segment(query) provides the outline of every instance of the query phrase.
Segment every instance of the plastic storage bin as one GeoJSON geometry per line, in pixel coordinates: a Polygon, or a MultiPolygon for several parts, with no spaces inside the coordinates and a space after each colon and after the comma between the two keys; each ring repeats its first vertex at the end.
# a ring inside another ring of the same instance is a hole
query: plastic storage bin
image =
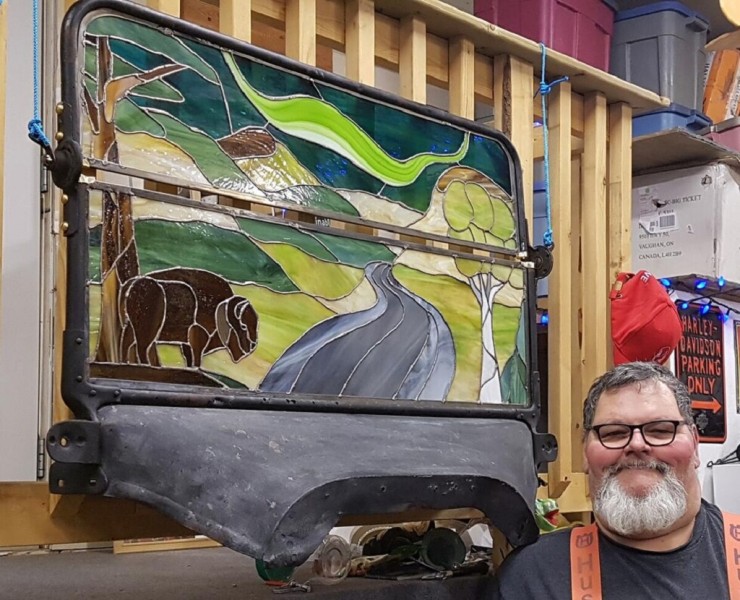
{"type": "Polygon", "coordinates": [[[675,104],[664,109],[644,113],[633,118],[633,137],[637,137],[668,129],[681,128],[698,133],[712,124],[711,120],[705,115],[699,111],[675,104]]]}
{"type": "Polygon", "coordinates": [[[740,152],[740,117],[734,117],[713,125],[701,133],[712,140],[727,147],[740,152]]]}
{"type": "Polygon", "coordinates": [[[738,116],[738,106],[740,102],[740,50],[733,49],[714,52],[707,56],[706,80],[703,99],[703,112],[716,123],[738,116]]]}
{"type": "Polygon", "coordinates": [[[616,13],[612,42],[611,61],[611,72],[621,78],[669,98],[677,104],[701,110],[703,97],[702,83],[705,64],[704,47],[707,39],[708,21],[699,14],[678,2],[665,1],[616,13]]]}
{"type": "Polygon", "coordinates": [[[573,57],[581,61],[606,71],[609,67],[610,46],[615,10],[611,1],[599,0],[475,0],[474,9],[475,15],[508,30],[538,42],[542,42],[548,47],[573,57]]]}

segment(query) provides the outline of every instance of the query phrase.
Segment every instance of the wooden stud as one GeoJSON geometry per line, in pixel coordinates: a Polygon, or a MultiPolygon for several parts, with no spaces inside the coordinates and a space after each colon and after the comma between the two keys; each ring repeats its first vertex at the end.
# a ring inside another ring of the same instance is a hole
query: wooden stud
{"type": "MultiPolygon", "coordinates": [[[[408,15],[401,20],[399,28],[399,60],[400,94],[404,97],[422,104],[426,103],[427,42],[426,35],[426,23],[414,15],[408,15]]],[[[388,238],[401,240],[415,243],[426,243],[417,237],[404,234],[390,233],[388,238]]]]}
{"type": "Polygon", "coordinates": [[[631,151],[632,135],[632,108],[622,102],[609,106],[609,174],[608,187],[609,217],[609,282],[614,281],[618,272],[630,270],[632,241],[631,237],[632,177],[632,155],[631,151]]]}
{"type": "Polygon", "coordinates": [[[449,45],[448,40],[432,34],[427,27],[427,81],[440,87],[447,88],[449,79],[449,45]]]}
{"type": "MultiPolygon", "coordinates": [[[[273,25],[279,25],[285,22],[285,0],[251,0],[254,17],[262,22],[270,23],[273,25]]],[[[327,0],[332,4],[336,4],[336,0],[327,0]]],[[[197,0],[200,1],[209,1],[213,2],[213,0],[197,0]]],[[[185,1],[193,1],[191,0],[182,0],[185,1]]]]}
{"type": "Polygon", "coordinates": [[[471,40],[461,35],[450,40],[449,63],[449,109],[451,113],[470,119],[474,119],[475,81],[475,47],[471,40]]]}
{"type": "Polygon", "coordinates": [[[183,0],[181,4],[181,9],[180,18],[188,22],[202,26],[213,31],[219,31],[228,35],[227,31],[223,30],[224,24],[222,21],[223,12],[219,11],[219,7],[209,3],[204,0],[183,0]]]}
{"type": "Polygon", "coordinates": [[[400,94],[404,97],[422,103],[426,103],[426,79],[427,57],[426,23],[413,14],[401,19],[399,36],[400,40],[399,64],[400,86],[400,94]]]}
{"type": "Polygon", "coordinates": [[[419,508],[409,510],[404,512],[394,513],[359,515],[347,515],[342,517],[337,525],[340,526],[347,526],[396,523],[404,523],[418,521],[454,520],[476,518],[485,518],[484,514],[475,508],[435,509],[427,509],[419,508]]]}
{"type": "MultiPolygon", "coordinates": [[[[345,34],[346,72],[348,77],[356,81],[373,86],[375,81],[375,13],[373,0],[345,0],[345,34]]],[[[372,234],[373,230],[362,225],[343,223],[341,228],[359,233],[367,233],[372,234]]]]}
{"type": "Polygon", "coordinates": [[[181,1],[179,0],[149,0],[149,6],[155,10],[177,17],[180,17],[181,1]]]}
{"type": "Polygon", "coordinates": [[[582,154],[571,161],[570,177],[571,187],[572,250],[571,263],[571,308],[572,314],[570,334],[572,339],[570,360],[571,368],[571,391],[570,395],[573,405],[571,416],[573,428],[573,434],[571,438],[572,460],[574,466],[581,464],[582,458],[578,451],[582,446],[582,408],[584,399],[582,382],[583,378],[581,357],[583,352],[583,247],[581,235],[583,217],[582,212],[582,189],[581,182],[582,160],[582,154]]]}
{"type": "Polygon", "coordinates": [[[251,42],[252,18],[252,0],[220,0],[219,11],[219,27],[221,32],[232,37],[248,42],[251,42]]]}
{"type": "Polygon", "coordinates": [[[369,85],[374,85],[375,73],[375,13],[373,0],[346,0],[346,23],[345,27],[347,75],[350,79],[369,85]]]}
{"type": "Polygon", "coordinates": [[[512,550],[513,549],[506,537],[499,529],[491,525],[489,529],[493,545],[492,546],[492,553],[491,562],[495,571],[502,565],[505,559],[512,550]]]}
{"type": "MultiPolygon", "coordinates": [[[[553,238],[555,243],[553,270],[548,281],[548,305],[550,320],[548,327],[548,383],[549,431],[555,435],[559,442],[559,453],[557,461],[550,463],[549,476],[549,488],[552,495],[555,486],[568,479],[574,469],[570,444],[572,423],[571,383],[572,375],[571,369],[573,305],[572,291],[573,243],[578,243],[578,235],[573,235],[573,226],[570,177],[572,148],[571,141],[571,85],[566,82],[556,87],[549,98],[549,114],[550,180],[553,238]]],[[[539,239],[532,242],[539,244],[539,239]]]]}
{"type": "Polygon", "coordinates": [[[599,92],[591,92],[584,99],[584,146],[582,176],[582,226],[581,230],[583,265],[583,324],[582,381],[581,398],[583,398],[594,379],[605,371],[608,365],[608,335],[609,329],[607,211],[606,198],[607,140],[607,111],[606,98],[599,92]]]}
{"type": "MultiPolygon", "coordinates": [[[[583,136],[583,96],[574,93],[572,97],[571,106],[572,106],[571,123],[571,132],[574,136],[582,138],[583,136]]],[[[535,99],[533,106],[533,112],[534,118],[539,120],[542,117],[541,102],[538,95],[535,99]]]]}
{"type": "MultiPolygon", "coordinates": [[[[320,17],[317,23],[317,34],[320,43],[337,50],[342,50],[345,45],[345,16],[346,10],[343,2],[339,2],[336,0],[316,0],[317,6],[317,13],[320,17]]],[[[256,2],[260,0],[253,0],[256,2]]]]}
{"type": "Polygon", "coordinates": [[[558,506],[561,513],[582,513],[575,517],[578,520],[587,523],[584,519],[588,518],[590,522],[590,516],[583,514],[589,512],[592,508],[589,496],[587,475],[582,473],[573,473],[570,478],[568,487],[564,489],[562,494],[558,498],[558,506]]]}
{"type": "Polygon", "coordinates": [[[0,512],[3,516],[3,525],[0,529],[0,547],[82,542],[111,541],[117,539],[193,535],[193,532],[171,520],[152,508],[131,501],[95,496],[74,497],[50,495],[47,482],[29,483],[3,483],[0,487],[0,512]],[[57,510],[52,515],[51,498],[58,499],[57,510]]]}
{"type": "Polygon", "coordinates": [[[181,537],[154,539],[141,539],[115,540],[113,543],[113,554],[125,554],[155,552],[179,550],[188,550],[214,548],[221,547],[221,544],[205,536],[190,536],[186,537],[181,537]]]}
{"type": "Polygon", "coordinates": [[[528,221],[529,237],[532,238],[534,213],[533,200],[533,111],[534,75],[533,66],[518,58],[508,55],[499,55],[494,60],[494,125],[510,138],[515,147],[521,163],[523,188],[521,194],[524,200],[525,215],[528,221]]]}
{"type": "Polygon", "coordinates": [[[375,65],[384,67],[392,71],[399,71],[400,59],[400,20],[388,16],[377,12],[375,14],[375,65]]]}
{"type": "Polygon", "coordinates": [[[317,43],[316,28],[316,0],[286,0],[286,56],[312,66],[316,64],[316,51],[317,43]]]}
{"type": "Polygon", "coordinates": [[[477,52],[475,54],[475,90],[476,100],[483,100],[488,104],[492,105],[494,96],[493,87],[493,59],[477,52]]]}
{"type": "MultiPolygon", "coordinates": [[[[533,138],[533,157],[534,161],[543,159],[544,155],[544,135],[542,126],[534,129],[533,138]]],[[[571,135],[571,152],[573,156],[583,153],[583,138],[571,135]]]]}
{"type": "MultiPolygon", "coordinates": [[[[539,475],[548,483],[548,487],[540,487],[537,491],[537,499],[555,498],[558,502],[558,506],[561,514],[569,513],[569,514],[590,512],[592,508],[588,488],[588,483],[587,474],[580,472],[575,472],[568,476],[565,482],[561,482],[559,486],[553,484],[549,481],[550,476],[546,474],[539,475]]],[[[583,521],[583,515],[577,515],[576,520],[583,521]]],[[[569,520],[573,521],[573,516],[569,516],[569,520]]]]}
{"type": "MultiPolygon", "coordinates": [[[[609,106],[609,122],[608,217],[609,255],[608,286],[614,282],[618,273],[622,271],[629,271],[631,266],[632,228],[632,157],[631,149],[632,133],[632,108],[622,102],[609,106]]],[[[607,358],[609,365],[613,365],[613,345],[607,344],[607,358]]],[[[611,321],[608,325],[608,333],[611,338],[611,321]]]]}

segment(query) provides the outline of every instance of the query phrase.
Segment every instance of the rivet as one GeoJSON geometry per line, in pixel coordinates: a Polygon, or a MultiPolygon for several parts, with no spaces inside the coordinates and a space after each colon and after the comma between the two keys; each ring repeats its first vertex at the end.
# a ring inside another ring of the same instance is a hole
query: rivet
{"type": "Polygon", "coordinates": [[[55,109],[57,114],[62,114],[64,110],[64,107],[63,103],[58,103],[57,105],[56,103],[55,109]]]}
{"type": "Polygon", "coordinates": [[[61,199],[62,204],[67,204],[69,200],[69,198],[67,194],[62,194],[61,199]]]}
{"type": "Polygon", "coordinates": [[[62,131],[58,131],[55,136],[55,137],[57,141],[61,141],[64,137],[64,133],[62,131]]]}
{"type": "Polygon", "coordinates": [[[63,222],[62,225],[62,229],[64,232],[68,231],[69,227],[69,223],[67,222],[63,222]]]}

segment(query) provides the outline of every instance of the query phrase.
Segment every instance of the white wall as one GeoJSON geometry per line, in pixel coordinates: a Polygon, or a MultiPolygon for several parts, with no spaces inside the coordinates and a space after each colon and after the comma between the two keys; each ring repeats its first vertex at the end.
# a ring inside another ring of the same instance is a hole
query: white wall
{"type": "MultiPolygon", "coordinates": [[[[717,501],[721,508],[732,511],[738,511],[737,506],[723,505],[720,498],[714,498],[714,482],[715,469],[707,464],[727,455],[740,444],[740,415],[738,411],[738,396],[737,373],[738,358],[735,345],[735,320],[740,321],[740,304],[730,302],[720,299],[722,303],[734,309],[738,313],[731,313],[729,320],[724,325],[723,335],[724,341],[724,355],[723,359],[725,388],[725,401],[727,436],[726,441],[722,443],[701,443],[699,451],[701,463],[699,471],[699,476],[702,483],[703,496],[710,501],[717,501]]],[[[740,464],[736,464],[732,469],[725,469],[721,477],[729,475],[737,478],[737,491],[736,496],[740,501],[740,464]]],[[[691,299],[696,296],[677,292],[674,297],[681,299],[691,299]]],[[[670,366],[674,366],[675,360],[671,359],[670,366]]]]}
{"type": "Polygon", "coordinates": [[[27,136],[27,124],[33,115],[33,79],[32,2],[11,0],[5,4],[8,15],[7,70],[4,164],[2,272],[0,302],[0,481],[27,481],[36,479],[36,450],[38,426],[40,252],[39,149],[27,136]]]}

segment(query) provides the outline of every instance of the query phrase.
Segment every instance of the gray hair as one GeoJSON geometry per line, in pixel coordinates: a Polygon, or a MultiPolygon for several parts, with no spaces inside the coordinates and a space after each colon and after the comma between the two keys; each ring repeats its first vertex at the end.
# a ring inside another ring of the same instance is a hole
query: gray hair
{"type": "Polygon", "coordinates": [[[670,370],[656,363],[648,362],[633,362],[619,365],[597,378],[593,383],[588,393],[583,410],[583,431],[585,436],[591,428],[598,403],[603,394],[609,391],[640,383],[663,383],[673,394],[682,418],[690,425],[694,424],[691,401],[686,385],[673,375],[670,370]]]}

